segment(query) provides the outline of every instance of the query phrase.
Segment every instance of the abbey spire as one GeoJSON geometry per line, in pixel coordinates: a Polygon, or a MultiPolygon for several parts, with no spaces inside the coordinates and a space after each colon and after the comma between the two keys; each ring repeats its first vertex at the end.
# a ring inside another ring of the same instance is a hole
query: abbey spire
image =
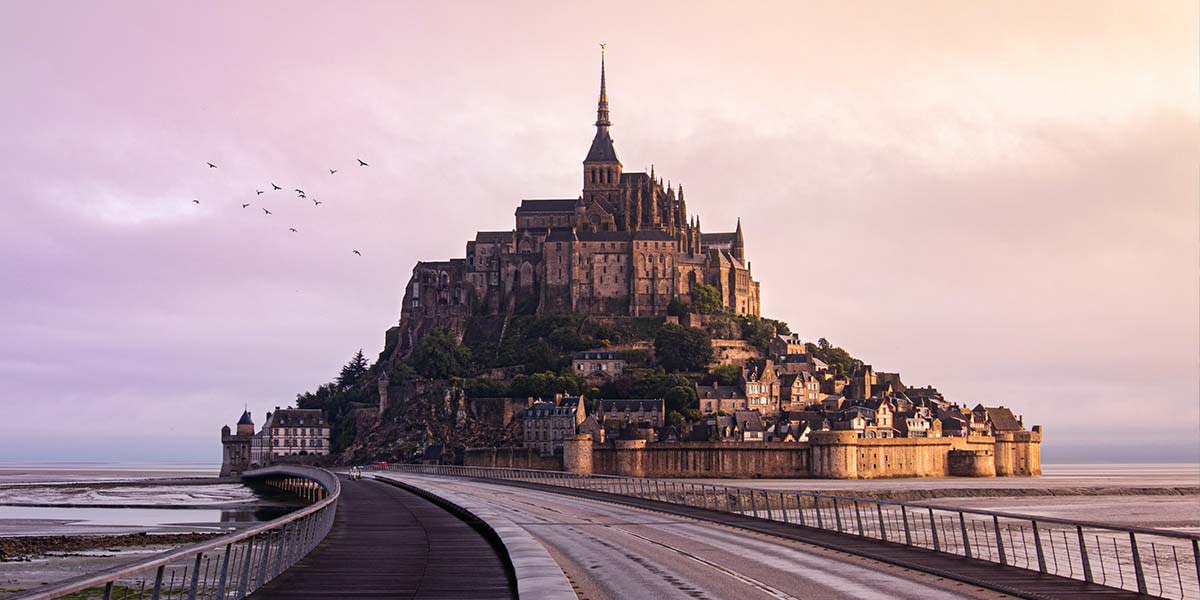
{"type": "MultiPolygon", "coordinates": [[[[604,47],[602,43],[602,57],[600,91],[597,108],[596,133],[584,163],[605,163],[618,167],[615,173],[608,169],[602,173],[607,177],[619,176],[619,169],[620,165],[608,130],[611,125],[606,85],[604,47]]],[[[591,178],[591,172],[585,172],[585,181],[591,178]]],[[[615,180],[609,180],[608,183],[615,183],[615,180]]]]}
{"type": "Polygon", "coordinates": [[[605,62],[604,57],[604,46],[602,43],[602,57],[601,74],[600,91],[598,103],[596,127],[608,128],[611,124],[609,119],[608,104],[606,89],[605,62]]]}

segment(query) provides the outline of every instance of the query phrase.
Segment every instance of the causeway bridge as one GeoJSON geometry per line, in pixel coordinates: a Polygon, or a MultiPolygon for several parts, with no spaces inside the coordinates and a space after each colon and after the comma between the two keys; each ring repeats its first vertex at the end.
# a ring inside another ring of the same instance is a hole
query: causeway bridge
{"type": "Polygon", "coordinates": [[[318,468],[279,466],[247,472],[244,476],[307,498],[312,504],[276,520],[119,567],[24,593],[17,598],[288,598],[537,599],[674,598],[1147,598],[1200,598],[1200,537],[1186,533],[800,492],[783,492],[673,480],[603,476],[503,468],[397,465],[355,481],[318,468]]]}

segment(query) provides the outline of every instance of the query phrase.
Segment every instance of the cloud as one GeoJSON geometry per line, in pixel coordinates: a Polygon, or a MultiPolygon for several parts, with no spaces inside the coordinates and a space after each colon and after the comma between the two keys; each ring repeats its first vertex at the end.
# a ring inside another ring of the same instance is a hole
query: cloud
{"type": "Polygon", "coordinates": [[[735,11],[715,6],[622,5],[581,23],[572,9],[529,5],[473,8],[478,19],[460,19],[458,6],[370,5],[351,12],[310,4],[211,7],[203,11],[149,2],[93,9],[47,3],[0,9],[0,66],[6,89],[0,107],[0,411],[25,418],[0,420],[0,454],[29,456],[31,421],[54,442],[38,452],[54,459],[153,455],[156,442],[178,440],[173,456],[217,460],[216,432],[248,403],[257,416],[326,380],[360,346],[371,356],[398,315],[402,288],[416,260],[461,256],[473,231],[509,228],[521,197],[576,197],[594,113],[597,68],[592,38],[609,42],[609,84],[617,148],[629,171],[649,166],[687,189],[688,206],[709,230],[729,229],[741,216],[766,311],[808,337],[825,336],[914,385],[935,384],[957,402],[1011,405],[1051,432],[1046,449],[1083,447],[1100,435],[1115,448],[1144,441],[1148,430],[1130,424],[1132,414],[1159,414],[1153,433],[1177,450],[1196,440],[1200,386],[1198,146],[1196,7],[915,5],[911,8],[763,5],[735,11]],[[270,187],[271,181],[323,200],[321,208],[270,187]]]}

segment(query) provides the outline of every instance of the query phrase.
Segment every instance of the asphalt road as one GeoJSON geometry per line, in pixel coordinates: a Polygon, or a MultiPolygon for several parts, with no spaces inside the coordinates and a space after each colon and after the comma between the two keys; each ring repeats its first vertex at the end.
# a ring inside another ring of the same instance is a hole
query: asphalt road
{"type": "Polygon", "coordinates": [[[567,574],[581,600],[640,598],[721,599],[858,599],[871,600],[978,598],[1004,598],[1008,596],[948,580],[800,543],[705,522],[644,510],[527,489],[438,477],[388,474],[434,492],[444,489],[473,496],[488,502],[539,540],[567,574]]]}

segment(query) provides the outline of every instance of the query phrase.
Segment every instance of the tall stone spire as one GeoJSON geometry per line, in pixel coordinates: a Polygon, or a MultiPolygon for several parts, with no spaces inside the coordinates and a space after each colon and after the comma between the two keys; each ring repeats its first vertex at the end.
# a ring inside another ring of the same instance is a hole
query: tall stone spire
{"type": "Polygon", "coordinates": [[[602,54],[600,92],[597,109],[596,131],[588,152],[583,162],[584,170],[584,187],[583,202],[585,206],[598,203],[605,207],[604,211],[611,212],[620,209],[620,195],[622,166],[616,154],[609,130],[610,126],[605,69],[604,44],[601,44],[602,54]]]}
{"type": "Polygon", "coordinates": [[[608,100],[606,90],[605,61],[604,52],[605,48],[605,44],[601,44],[602,56],[600,91],[598,103],[596,126],[606,128],[612,125],[609,118],[608,100]]]}

